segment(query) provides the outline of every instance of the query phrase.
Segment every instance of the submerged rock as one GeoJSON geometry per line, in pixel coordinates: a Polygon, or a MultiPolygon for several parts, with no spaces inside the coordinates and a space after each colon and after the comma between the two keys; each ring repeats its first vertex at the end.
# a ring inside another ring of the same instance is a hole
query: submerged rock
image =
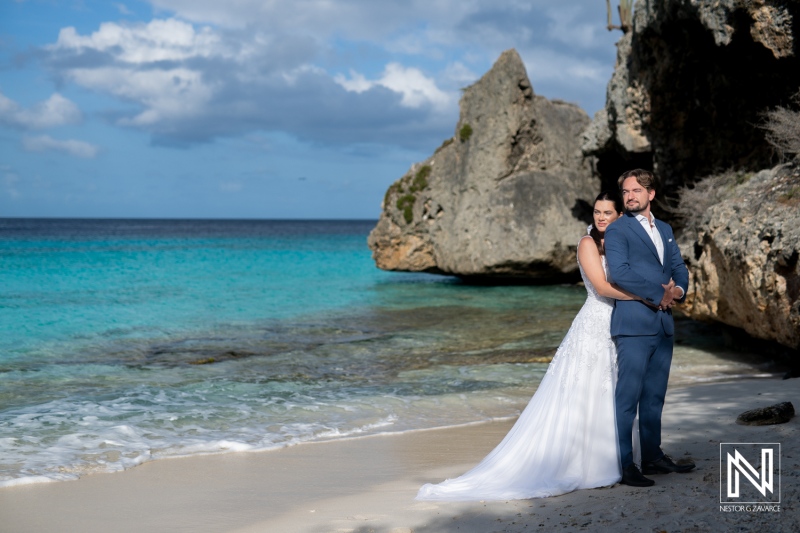
{"type": "Polygon", "coordinates": [[[588,162],[580,152],[580,136],[590,119],[578,106],[535,95],[522,62],[516,51],[510,50],[503,53],[489,72],[464,91],[454,137],[445,141],[429,159],[415,165],[386,192],[380,220],[368,239],[376,264],[384,270],[420,271],[478,278],[523,278],[543,280],[557,280],[574,274],[577,268],[575,259],[577,240],[586,230],[586,220],[590,213],[590,204],[599,188],[588,162]]]}

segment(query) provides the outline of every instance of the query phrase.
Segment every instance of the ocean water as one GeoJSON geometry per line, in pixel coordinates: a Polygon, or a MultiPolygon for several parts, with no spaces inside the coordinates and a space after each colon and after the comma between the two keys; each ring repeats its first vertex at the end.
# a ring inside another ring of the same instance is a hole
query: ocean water
{"type": "MultiPolygon", "coordinates": [[[[388,273],[375,268],[365,241],[373,221],[104,220],[0,219],[0,486],[71,479],[90,473],[122,470],[153,459],[199,454],[271,449],[302,442],[470,423],[519,414],[546,370],[548,362],[584,300],[585,292],[579,285],[486,287],[467,285],[454,278],[422,274],[388,273]]],[[[715,329],[687,321],[677,341],[672,384],[769,375],[770,364],[728,350],[715,329]]]]}

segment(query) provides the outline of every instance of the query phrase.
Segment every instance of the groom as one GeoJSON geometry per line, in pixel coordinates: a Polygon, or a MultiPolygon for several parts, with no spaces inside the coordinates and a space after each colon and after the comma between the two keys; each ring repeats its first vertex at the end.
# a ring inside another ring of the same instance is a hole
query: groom
{"type": "Polygon", "coordinates": [[[673,348],[674,324],[671,309],[674,304],[683,301],[688,283],[688,273],[669,225],[653,217],[650,208],[655,195],[653,174],[638,168],[625,173],[618,179],[626,214],[607,227],[604,244],[611,279],[619,286],[642,300],[617,300],[611,319],[611,335],[616,343],[618,363],[618,380],[615,392],[615,406],[623,484],[635,486],[650,486],[655,483],[643,475],[691,471],[695,464],[677,465],[661,450],[661,415],[666,392],[673,348]],[[638,407],[642,471],[633,463],[632,446],[632,429],[638,407]]]}

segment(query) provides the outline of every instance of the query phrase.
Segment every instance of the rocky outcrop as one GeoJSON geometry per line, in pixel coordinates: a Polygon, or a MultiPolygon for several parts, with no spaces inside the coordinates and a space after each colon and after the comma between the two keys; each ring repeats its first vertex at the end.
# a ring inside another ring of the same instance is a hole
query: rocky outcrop
{"type": "Polygon", "coordinates": [[[590,203],[600,187],[580,149],[580,135],[589,123],[589,117],[577,106],[535,95],[523,64],[515,50],[503,53],[491,70],[464,92],[460,105],[460,116],[453,138],[449,139],[428,159],[415,165],[386,192],[380,221],[367,239],[377,265],[384,270],[420,271],[449,274],[470,278],[523,278],[539,280],[555,280],[574,275],[576,268],[575,256],[578,237],[585,232],[590,203]]]}
{"type": "Polygon", "coordinates": [[[613,186],[622,171],[635,167],[653,169],[658,179],[656,214],[682,228],[681,247],[692,277],[686,304],[680,308],[692,318],[717,321],[740,328],[758,338],[774,340],[800,351],[800,274],[797,257],[800,246],[800,184],[796,165],[774,167],[777,155],[762,126],[767,111],[790,103],[800,87],[800,61],[796,31],[800,24],[800,3],[775,0],[667,0],[659,2],[637,1],[631,31],[620,38],[614,74],[608,85],[606,108],[596,114],[582,141],[584,154],[597,157],[596,169],[605,188],[613,186]],[[680,205],[670,210],[663,200],[681,195],[680,205]]]}
{"type": "Polygon", "coordinates": [[[800,21],[800,2],[773,0],[667,0],[636,2],[632,31],[620,38],[616,68],[608,86],[606,108],[595,116],[584,137],[583,152],[598,157],[597,168],[604,185],[610,186],[621,172],[633,167],[652,168],[661,179],[660,188],[665,192],[673,191],[682,184],[730,169],[759,170],[773,165],[774,152],[759,126],[766,110],[788,103],[800,85],[800,61],[794,29],[800,21]]]}
{"type": "Polygon", "coordinates": [[[688,219],[680,242],[690,274],[690,286],[686,301],[680,309],[693,318],[718,321],[743,329],[754,337],[773,340],[800,351],[800,161],[757,173],[730,173],[706,179],[684,193],[680,209],[688,219]]]}
{"type": "Polygon", "coordinates": [[[557,279],[574,272],[575,239],[586,227],[580,219],[597,190],[615,188],[618,175],[634,167],[653,169],[658,177],[656,215],[674,222],[692,281],[683,311],[695,319],[719,321],[742,329],[754,337],[776,341],[794,350],[800,350],[800,163],[780,164],[763,128],[766,112],[780,106],[797,109],[791,97],[800,90],[800,58],[797,32],[800,27],[800,2],[779,0],[644,0],[637,2],[631,30],[619,39],[616,69],[608,85],[606,105],[590,123],[576,106],[535,96],[516,52],[506,51],[491,71],[464,93],[456,133],[429,159],[416,165],[387,191],[382,217],[369,240],[377,264],[383,269],[437,272],[469,276],[557,279]],[[663,200],[682,196],[677,208],[663,200]]]}

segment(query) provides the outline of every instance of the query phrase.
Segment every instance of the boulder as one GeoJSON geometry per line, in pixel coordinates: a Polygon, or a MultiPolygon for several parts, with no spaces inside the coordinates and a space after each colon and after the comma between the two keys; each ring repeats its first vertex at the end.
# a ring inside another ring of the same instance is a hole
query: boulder
{"type": "Polygon", "coordinates": [[[464,91],[460,104],[460,116],[454,132],[431,157],[415,165],[389,188],[385,196],[379,221],[369,236],[368,242],[378,267],[386,270],[427,272],[455,275],[467,278],[516,279],[551,281],[575,277],[577,240],[586,232],[586,220],[590,218],[590,205],[600,186],[592,174],[590,162],[580,151],[581,134],[591,120],[578,106],[560,101],[552,101],[535,94],[521,59],[514,49],[502,54],[490,71],[464,91]]]}
{"type": "Polygon", "coordinates": [[[795,412],[792,402],[783,402],[768,407],[749,410],[740,414],[736,419],[736,423],[742,425],[749,425],[753,426],[770,425],[785,423],[794,418],[795,412]]]}

